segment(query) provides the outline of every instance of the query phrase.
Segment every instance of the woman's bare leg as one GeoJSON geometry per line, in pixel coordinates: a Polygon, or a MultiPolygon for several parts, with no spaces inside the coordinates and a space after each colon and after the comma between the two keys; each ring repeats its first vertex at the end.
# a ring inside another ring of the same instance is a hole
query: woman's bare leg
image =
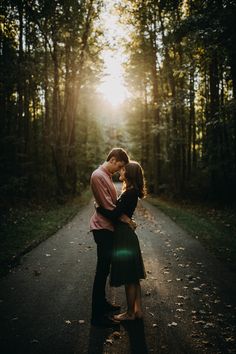
{"type": "Polygon", "coordinates": [[[127,313],[132,316],[133,315],[135,314],[135,305],[137,288],[136,290],[136,284],[128,284],[126,285],[125,286],[126,293],[127,305],[127,313]]]}
{"type": "Polygon", "coordinates": [[[143,315],[141,301],[141,287],[139,281],[138,284],[136,286],[136,291],[135,308],[135,314],[137,318],[142,318],[143,315]]]}
{"type": "Polygon", "coordinates": [[[135,319],[135,305],[137,290],[137,288],[136,284],[126,284],[125,287],[127,303],[127,311],[118,315],[115,315],[114,318],[118,320],[131,320],[135,319]]]}

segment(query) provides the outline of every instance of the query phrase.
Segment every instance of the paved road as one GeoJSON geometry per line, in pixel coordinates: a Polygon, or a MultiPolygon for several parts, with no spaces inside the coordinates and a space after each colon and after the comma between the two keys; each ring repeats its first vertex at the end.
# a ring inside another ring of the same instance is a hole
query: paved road
{"type": "MultiPolygon", "coordinates": [[[[146,202],[141,202],[136,213],[136,219],[139,225],[137,231],[140,241],[148,278],[142,282],[143,302],[145,316],[143,321],[137,321],[118,327],[116,331],[109,329],[99,329],[90,326],[91,293],[96,261],[96,249],[92,236],[88,231],[88,223],[93,210],[92,202],[79,212],[75,218],[54,235],[23,257],[20,265],[0,281],[1,341],[0,353],[5,354],[11,353],[74,354],[92,353],[97,354],[161,353],[165,354],[218,353],[235,353],[235,324],[236,292],[235,277],[201,246],[197,239],[191,237],[160,211],[146,202]]],[[[109,297],[120,304],[125,308],[125,296],[123,288],[108,289],[109,297]]]]}

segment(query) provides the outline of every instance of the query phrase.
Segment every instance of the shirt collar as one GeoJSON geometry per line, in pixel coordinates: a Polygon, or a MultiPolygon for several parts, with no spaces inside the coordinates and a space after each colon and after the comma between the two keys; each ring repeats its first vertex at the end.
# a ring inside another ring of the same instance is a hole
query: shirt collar
{"type": "Polygon", "coordinates": [[[100,165],[100,169],[102,169],[102,171],[106,173],[111,179],[112,177],[112,173],[111,173],[102,165],[100,165]]]}

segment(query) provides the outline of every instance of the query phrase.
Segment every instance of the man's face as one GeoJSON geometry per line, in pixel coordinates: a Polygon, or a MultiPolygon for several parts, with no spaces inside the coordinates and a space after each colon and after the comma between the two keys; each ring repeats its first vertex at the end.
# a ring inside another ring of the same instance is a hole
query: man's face
{"type": "Polygon", "coordinates": [[[113,157],[110,161],[111,165],[111,172],[113,173],[117,172],[121,170],[121,168],[125,166],[125,162],[121,161],[117,161],[114,157],[114,160],[113,157]]]}

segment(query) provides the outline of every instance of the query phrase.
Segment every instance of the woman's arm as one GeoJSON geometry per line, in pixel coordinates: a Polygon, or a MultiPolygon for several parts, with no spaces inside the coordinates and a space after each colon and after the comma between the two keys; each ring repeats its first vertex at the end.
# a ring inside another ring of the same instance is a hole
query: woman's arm
{"type": "Polygon", "coordinates": [[[118,220],[121,215],[124,214],[122,202],[119,202],[117,206],[112,210],[107,209],[100,206],[96,208],[97,212],[98,212],[104,216],[105,217],[109,219],[114,222],[118,220]]]}
{"type": "Polygon", "coordinates": [[[104,208],[100,206],[97,208],[97,212],[101,213],[103,216],[109,219],[114,222],[118,220],[121,216],[121,215],[126,214],[128,206],[129,206],[130,202],[130,197],[128,193],[126,192],[124,192],[120,198],[121,199],[118,199],[116,207],[113,209],[112,210],[104,208]]]}

